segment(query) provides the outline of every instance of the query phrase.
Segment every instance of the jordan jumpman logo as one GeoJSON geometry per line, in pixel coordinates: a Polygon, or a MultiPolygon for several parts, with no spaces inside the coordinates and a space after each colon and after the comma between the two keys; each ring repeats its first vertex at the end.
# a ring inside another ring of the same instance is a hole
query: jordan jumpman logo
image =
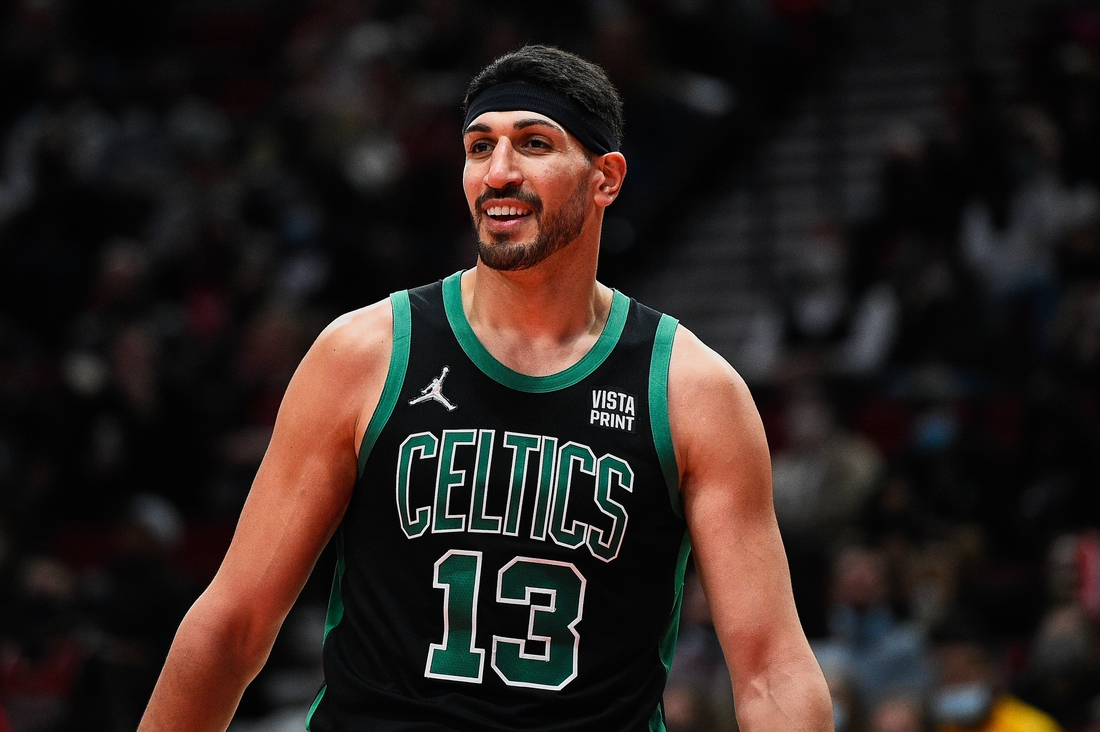
{"type": "Polygon", "coordinates": [[[415,398],[409,401],[409,405],[413,405],[432,400],[437,401],[443,405],[448,411],[453,411],[457,406],[449,401],[441,392],[443,382],[449,372],[449,367],[445,365],[439,377],[432,380],[430,384],[421,390],[421,396],[415,398]]]}

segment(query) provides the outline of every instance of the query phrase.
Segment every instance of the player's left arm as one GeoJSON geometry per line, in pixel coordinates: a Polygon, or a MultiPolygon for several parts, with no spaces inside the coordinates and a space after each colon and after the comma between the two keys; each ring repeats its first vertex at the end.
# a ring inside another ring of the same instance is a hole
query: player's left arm
{"type": "Polygon", "coordinates": [[[675,338],[669,376],[669,412],[675,450],[681,476],[681,492],[697,569],[730,672],[740,728],[748,732],[780,730],[787,732],[822,732],[833,729],[829,691],[797,617],[788,567],[772,503],[770,457],[762,423],[748,387],[730,365],[681,326],[675,338]]]}

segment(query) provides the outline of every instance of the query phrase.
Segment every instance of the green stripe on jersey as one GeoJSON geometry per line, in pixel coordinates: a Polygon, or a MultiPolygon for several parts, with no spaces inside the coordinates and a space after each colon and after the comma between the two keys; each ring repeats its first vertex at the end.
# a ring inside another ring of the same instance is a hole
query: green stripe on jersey
{"type": "Polygon", "coordinates": [[[648,732],[666,732],[666,728],[664,723],[663,702],[662,700],[655,709],[653,714],[650,719],[648,727],[648,732]]]}
{"type": "Polygon", "coordinates": [[[360,447],[358,459],[358,477],[362,476],[368,458],[375,442],[391,415],[397,403],[404,380],[409,358],[411,338],[411,309],[408,291],[402,291],[391,294],[390,298],[393,314],[392,348],[388,371],[380,398],[366,430],[360,447]]]}
{"type": "MultiPolygon", "coordinates": [[[[378,437],[395,408],[404,381],[408,363],[411,339],[411,309],[408,291],[400,291],[390,295],[393,318],[392,341],[390,360],[381,396],[364,434],[358,457],[358,477],[362,477],[369,456],[378,437]]],[[[343,539],[343,527],[336,533],[337,549],[337,560],[331,589],[323,639],[327,641],[329,633],[343,620],[344,608],[342,593],[342,583],[345,570],[343,539]]],[[[325,694],[327,685],[321,688],[307,714],[306,729],[311,730],[312,719],[325,694]]]]}
{"type": "Polygon", "coordinates": [[[679,473],[672,439],[668,408],[668,377],[673,345],[678,321],[670,316],[662,314],[655,336],[650,369],[649,392],[650,421],[654,442],[665,479],[672,507],[677,516],[684,517],[679,488],[679,473]]]}
{"type": "Polygon", "coordinates": [[[311,726],[313,717],[323,698],[327,688],[327,684],[322,686],[315,698],[310,708],[307,713],[305,727],[308,732],[312,732],[311,726]]]}
{"type": "Polygon", "coordinates": [[[543,376],[531,376],[517,372],[502,364],[488,352],[478,339],[467,319],[462,305],[461,286],[461,270],[443,280],[443,296],[447,319],[462,349],[480,370],[498,383],[515,390],[531,393],[543,393],[566,388],[575,385],[588,376],[601,365],[617,344],[626,323],[629,310],[629,298],[615,289],[608,319],[600,336],[591,349],[576,363],[564,370],[554,374],[543,376]]]}
{"type": "MultiPolygon", "coordinates": [[[[671,669],[677,640],[683,597],[683,589],[687,563],[691,550],[690,538],[688,533],[685,529],[675,569],[673,590],[674,596],[674,602],[668,625],[662,637],[659,648],[659,657],[666,671],[666,682],[671,669]]],[[[662,701],[655,710],[649,724],[649,732],[665,732],[665,728],[662,701]]]]}
{"type": "MultiPolygon", "coordinates": [[[[330,632],[342,621],[344,613],[344,606],[342,596],[342,583],[345,571],[345,563],[342,525],[337,531],[335,538],[337,545],[337,560],[330,595],[323,638],[323,642],[327,640],[330,632]]],[[[311,725],[313,717],[323,698],[328,684],[321,687],[306,716],[306,732],[311,732],[311,725]]]]}
{"type": "Polygon", "coordinates": [[[344,613],[344,607],[342,597],[342,582],[345,571],[343,532],[342,525],[338,530],[335,538],[337,545],[337,560],[330,595],[323,640],[327,640],[329,634],[342,620],[344,613]]]}
{"type": "Polygon", "coordinates": [[[660,645],[659,654],[667,674],[671,669],[678,633],[680,614],[683,597],[683,589],[688,559],[691,552],[690,536],[685,528],[675,570],[673,590],[675,599],[669,622],[660,645]]]}

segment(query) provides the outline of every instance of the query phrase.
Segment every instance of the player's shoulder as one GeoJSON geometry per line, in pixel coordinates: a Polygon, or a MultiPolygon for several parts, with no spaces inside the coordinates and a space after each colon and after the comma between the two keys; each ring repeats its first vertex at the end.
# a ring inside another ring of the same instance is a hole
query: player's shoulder
{"type": "Polygon", "coordinates": [[[734,368],[719,354],[705,344],[687,328],[679,326],[675,336],[668,377],[668,403],[670,427],[682,478],[682,492],[700,484],[692,476],[724,476],[717,484],[730,484],[725,478],[733,471],[743,471],[746,464],[758,464],[768,459],[766,440],[758,411],[748,386],[734,368]]]}
{"type": "Polygon", "coordinates": [[[335,367],[369,368],[374,364],[388,363],[392,342],[394,316],[390,298],[343,314],[336,318],[320,333],[311,349],[315,358],[320,359],[335,367]]]}
{"type": "Polygon", "coordinates": [[[744,381],[727,360],[707,345],[695,334],[683,325],[678,323],[674,339],[669,370],[669,382],[670,392],[679,392],[693,396],[697,394],[709,394],[713,396],[732,389],[739,392],[747,389],[744,381]]]}
{"type": "Polygon", "coordinates": [[[334,319],[322,332],[321,338],[350,347],[360,343],[364,339],[379,333],[392,334],[393,318],[393,311],[390,297],[343,314],[334,319]]]}
{"type": "Polygon", "coordinates": [[[669,416],[675,442],[713,436],[728,438],[730,432],[740,432],[746,427],[759,421],[758,412],[748,386],[735,369],[719,354],[704,343],[686,327],[679,325],[675,334],[668,376],[668,394],[669,416]]]}

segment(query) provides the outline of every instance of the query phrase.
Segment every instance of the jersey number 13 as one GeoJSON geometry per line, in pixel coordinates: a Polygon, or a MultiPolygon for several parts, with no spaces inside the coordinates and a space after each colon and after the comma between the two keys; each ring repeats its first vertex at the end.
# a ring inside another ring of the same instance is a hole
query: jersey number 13
{"type": "MultiPolygon", "coordinates": [[[[516,556],[498,571],[495,602],[529,607],[527,638],[492,635],[490,666],[508,686],[555,690],[563,689],[577,674],[580,637],[575,628],[582,616],[586,580],[572,563],[516,556]]],[[[482,552],[450,550],[434,564],[434,587],[444,591],[443,642],[430,644],[425,670],[427,678],[473,683],[482,683],[486,650],[477,646],[478,620],[477,606],[482,570],[482,552]]]]}

